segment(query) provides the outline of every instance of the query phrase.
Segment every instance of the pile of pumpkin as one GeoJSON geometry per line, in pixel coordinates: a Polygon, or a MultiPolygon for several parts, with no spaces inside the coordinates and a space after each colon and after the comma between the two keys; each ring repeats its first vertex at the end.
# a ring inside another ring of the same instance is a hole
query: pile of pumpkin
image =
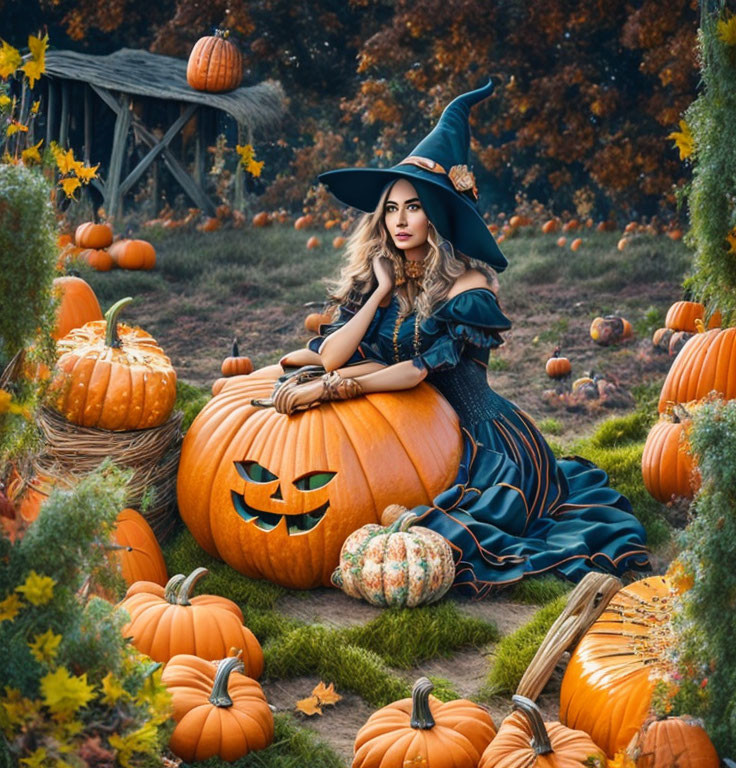
{"type": "Polygon", "coordinates": [[[736,398],[736,368],[733,364],[732,350],[736,344],[736,328],[720,329],[720,313],[714,312],[710,318],[706,329],[705,321],[706,310],[702,304],[690,301],[678,301],[671,306],[666,317],[666,328],[655,331],[653,342],[663,344],[668,337],[668,348],[673,351],[680,346],[663,385],[658,405],[659,419],[649,432],[642,457],[642,474],[645,487],[654,498],[663,503],[668,503],[674,498],[691,499],[699,487],[699,476],[688,448],[687,434],[693,414],[707,397],[736,398]]]}
{"type": "Polygon", "coordinates": [[[106,223],[85,222],[77,227],[73,236],[66,234],[57,238],[60,251],[58,263],[63,270],[70,262],[80,261],[99,271],[108,271],[115,267],[123,269],[140,270],[149,270],[154,268],[156,261],[156,253],[152,244],[144,240],[124,238],[114,241],[112,227],[106,223]]]}

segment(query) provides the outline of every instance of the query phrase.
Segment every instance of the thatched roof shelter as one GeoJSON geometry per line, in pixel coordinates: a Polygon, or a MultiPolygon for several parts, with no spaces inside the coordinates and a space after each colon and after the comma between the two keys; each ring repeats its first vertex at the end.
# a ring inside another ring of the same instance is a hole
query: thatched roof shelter
{"type": "Polygon", "coordinates": [[[228,112],[239,124],[247,125],[252,132],[277,128],[284,113],[284,93],[280,83],[268,81],[250,86],[243,86],[227,93],[211,93],[195,90],[188,85],[186,78],[187,61],[151,53],[147,51],[125,48],[105,56],[97,56],[69,51],[51,50],[46,53],[46,74],[135,95],[180,101],[209,106],[228,112]]]}
{"type": "MultiPolygon", "coordinates": [[[[85,161],[89,162],[93,144],[97,144],[95,161],[101,160],[104,176],[94,180],[94,185],[102,195],[107,213],[113,217],[121,211],[123,197],[134,188],[146,171],[152,171],[157,180],[159,164],[166,167],[178,184],[198,207],[212,215],[216,207],[204,190],[206,140],[201,128],[219,111],[231,116],[237,124],[239,141],[251,141],[254,134],[271,133],[277,128],[285,110],[285,96],[280,83],[271,81],[241,87],[226,93],[211,93],[193,90],[186,81],[186,61],[139,50],[122,49],[110,55],[98,56],[69,51],[51,50],[46,53],[46,79],[48,90],[44,105],[47,146],[53,139],[65,147],[76,143],[84,152],[85,161]],[[105,159],[108,149],[104,147],[100,158],[98,122],[94,117],[93,93],[113,111],[115,120],[108,163],[105,159]],[[175,139],[185,127],[196,123],[196,144],[192,175],[186,167],[186,160],[174,154],[175,139]],[[154,125],[136,105],[139,96],[162,106],[157,115],[168,114],[164,126],[158,118],[154,125]],[[149,149],[136,165],[129,151],[131,139],[149,149]],[[59,90],[61,108],[58,116],[59,90]]],[[[236,205],[242,197],[243,181],[242,168],[236,175],[236,205]]]]}

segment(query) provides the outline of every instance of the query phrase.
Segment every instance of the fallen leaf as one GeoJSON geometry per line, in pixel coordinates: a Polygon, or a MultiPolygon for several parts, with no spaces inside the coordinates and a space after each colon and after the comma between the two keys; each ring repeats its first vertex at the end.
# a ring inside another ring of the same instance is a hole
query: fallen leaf
{"type": "Polygon", "coordinates": [[[320,683],[313,689],[312,694],[318,698],[319,704],[323,706],[336,704],[343,697],[334,690],[334,683],[330,683],[329,686],[325,686],[324,682],[320,680],[320,683]]]}
{"type": "Polygon", "coordinates": [[[320,707],[320,702],[316,695],[297,701],[296,706],[297,710],[308,716],[312,716],[316,714],[322,715],[322,711],[320,707]]]}

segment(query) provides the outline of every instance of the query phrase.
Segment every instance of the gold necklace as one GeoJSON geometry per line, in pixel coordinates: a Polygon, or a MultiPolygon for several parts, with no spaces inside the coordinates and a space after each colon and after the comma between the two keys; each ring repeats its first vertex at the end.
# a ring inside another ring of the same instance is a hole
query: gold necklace
{"type": "Polygon", "coordinates": [[[404,271],[407,278],[421,281],[424,276],[426,263],[426,259],[424,258],[420,260],[411,260],[404,257],[404,271]]]}
{"type": "MultiPolygon", "coordinates": [[[[401,360],[399,344],[398,339],[401,326],[406,317],[398,313],[393,332],[393,342],[394,362],[398,364],[401,360]]],[[[418,356],[421,350],[420,329],[420,322],[418,314],[415,314],[413,343],[414,353],[414,357],[418,356]]]]}

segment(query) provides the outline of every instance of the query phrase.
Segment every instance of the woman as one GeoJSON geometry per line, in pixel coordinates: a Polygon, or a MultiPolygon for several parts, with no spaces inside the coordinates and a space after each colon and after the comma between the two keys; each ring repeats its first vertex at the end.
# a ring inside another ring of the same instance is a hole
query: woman
{"type": "Polygon", "coordinates": [[[486,367],[491,349],[503,343],[499,332],[511,327],[496,300],[495,269],[501,271],[507,263],[477,212],[474,179],[464,163],[470,142],[467,122],[470,106],[490,93],[490,86],[459,97],[448,106],[436,127],[403,162],[391,169],[342,169],[320,177],[342,201],[371,212],[365,215],[347,245],[349,259],[332,294],[340,304],[340,316],[303,350],[285,356],[283,366],[322,366],[328,373],[312,381],[303,373],[287,379],[274,394],[274,406],[287,414],[329,400],[350,398],[373,392],[410,389],[425,379],[444,395],[457,412],[466,437],[464,454],[455,484],[433,500],[433,506],[414,509],[425,524],[449,540],[456,557],[456,585],[476,597],[528,575],[550,570],[576,581],[593,568],[617,573],[648,566],[643,530],[624,497],[609,487],[604,471],[579,458],[557,461],[529,416],[488,387],[486,367]]]}

